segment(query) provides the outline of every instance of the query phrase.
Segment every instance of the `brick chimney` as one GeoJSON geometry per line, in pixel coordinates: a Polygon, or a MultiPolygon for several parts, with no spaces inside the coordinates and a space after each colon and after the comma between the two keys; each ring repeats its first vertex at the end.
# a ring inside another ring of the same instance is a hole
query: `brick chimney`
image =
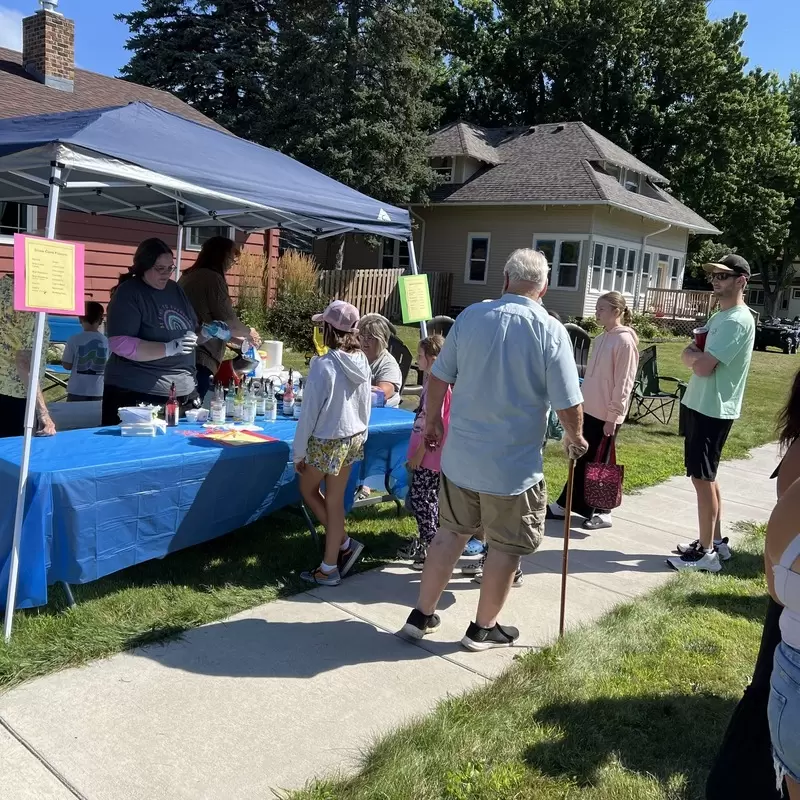
{"type": "Polygon", "coordinates": [[[58,0],[39,0],[42,9],[23,20],[23,64],[26,71],[50,88],[68,92],[72,92],[74,88],[74,22],[56,11],[58,0]]]}

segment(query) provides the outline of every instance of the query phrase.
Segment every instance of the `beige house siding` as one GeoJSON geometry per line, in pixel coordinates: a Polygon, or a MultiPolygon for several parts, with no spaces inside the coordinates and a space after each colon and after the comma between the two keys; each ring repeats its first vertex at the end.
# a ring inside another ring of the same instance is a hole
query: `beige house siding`
{"type": "Polygon", "coordinates": [[[642,247],[644,237],[667,226],[621,210],[605,207],[595,207],[593,222],[591,252],[587,269],[583,309],[577,313],[583,316],[593,316],[598,296],[612,289],[622,291],[631,307],[636,307],[643,301],[647,286],[666,288],[682,286],[688,242],[688,230],[674,225],[668,230],[648,238],[645,244],[644,253],[649,255],[650,277],[643,276],[644,258],[642,247]],[[603,267],[608,249],[614,247],[615,267],[612,285],[608,281],[608,272],[604,270],[599,282],[593,272],[592,263],[595,245],[603,247],[603,267]],[[627,273],[621,277],[616,269],[616,257],[622,248],[626,253],[626,263],[630,253],[635,252],[635,272],[632,285],[627,281],[627,273]],[[673,280],[673,267],[675,259],[679,261],[677,278],[673,280]]]}
{"type": "Polygon", "coordinates": [[[588,262],[588,242],[592,216],[590,207],[549,208],[529,206],[432,206],[414,211],[424,220],[424,246],[421,257],[422,271],[451,271],[454,275],[451,304],[456,307],[463,307],[488,298],[498,298],[502,292],[504,263],[513,250],[532,246],[535,237],[558,236],[582,241],[578,290],[553,289],[548,292],[545,305],[561,314],[572,315],[583,306],[586,266],[588,262]],[[488,274],[485,285],[465,282],[468,246],[468,238],[471,233],[485,233],[490,237],[488,274]]]}

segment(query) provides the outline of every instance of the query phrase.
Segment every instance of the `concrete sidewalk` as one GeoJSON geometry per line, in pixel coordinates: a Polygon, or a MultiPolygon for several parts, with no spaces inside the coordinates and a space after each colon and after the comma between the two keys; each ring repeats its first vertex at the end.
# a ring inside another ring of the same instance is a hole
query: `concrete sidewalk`
{"type": "MultiPolygon", "coordinates": [[[[440,698],[481,685],[497,676],[523,648],[544,647],[557,636],[562,538],[562,523],[552,522],[539,553],[524,559],[525,585],[513,591],[502,618],[522,629],[520,648],[471,654],[457,645],[474,612],[479,587],[457,575],[442,598],[442,630],[424,642],[412,643],[396,636],[416,598],[420,575],[397,565],[355,576],[334,589],[318,589],[188,632],[180,641],[144,648],[30,682],[0,697],[0,777],[3,800],[184,800],[264,800],[275,790],[300,787],[309,779],[352,768],[374,737],[432,708],[440,698]]],[[[567,619],[570,625],[589,623],[614,606],[658,585],[671,576],[664,559],[678,542],[696,538],[695,496],[688,480],[678,478],[625,499],[612,529],[588,535],[578,528],[572,535],[567,619]]],[[[767,520],[774,503],[775,487],[768,477],[777,462],[774,445],[755,450],[750,460],[724,463],[720,473],[727,521],[767,520]]]]}

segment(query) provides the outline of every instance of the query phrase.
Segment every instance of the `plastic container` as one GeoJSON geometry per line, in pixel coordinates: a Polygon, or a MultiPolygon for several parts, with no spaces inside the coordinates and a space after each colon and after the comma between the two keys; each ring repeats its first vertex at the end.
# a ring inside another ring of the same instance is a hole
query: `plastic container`
{"type": "Polygon", "coordinates": [[[118,414],[122,424],[129,425],[141,423],[148,423],[155,419],[160,407],[156,406],[136,406],[134,407],[123,407],[118,409],[118,414]]]}
{"type": "Polygon", "coordinates": [[[259,352],[263,360],[265,370],[270,370],[282,365],[283,349],[283,341],[268,340],[262,342],[259,348],[259,352]]]}

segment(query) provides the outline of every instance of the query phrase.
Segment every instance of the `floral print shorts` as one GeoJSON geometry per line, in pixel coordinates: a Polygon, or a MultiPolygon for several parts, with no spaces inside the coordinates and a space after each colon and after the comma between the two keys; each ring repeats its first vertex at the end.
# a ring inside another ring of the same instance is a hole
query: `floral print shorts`
{"type": "Polygon", "coordinates": [[[338,475],[343,468],[363,459],[364,455],[364,444],[366,440],[366,432],[341,439],[320,439],[313,436],[309,438],[305,460],[307,464],[328,475],[338,475]]]}

